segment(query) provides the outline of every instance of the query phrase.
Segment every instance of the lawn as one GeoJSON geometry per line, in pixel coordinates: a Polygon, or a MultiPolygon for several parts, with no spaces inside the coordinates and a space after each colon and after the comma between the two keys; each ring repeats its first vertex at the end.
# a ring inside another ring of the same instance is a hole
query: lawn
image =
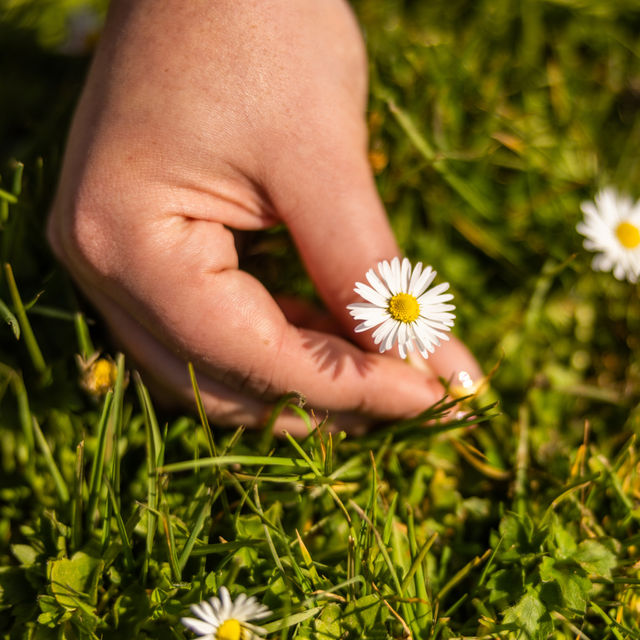
{"type": "MultiPolygon", "coordinates": [[[[274,439],[268,425],[260,432],[218,428],[199,411],[197,379],[192,410],[180,415],[159,410],[140,376],[111,342],[100,320],[52,257],[42,232],[61,162],[66,132],[105,4],[65,0],[0,0],[0,318],[0,636],[4,639],[193,638],[180,620],[193,605],[227,587],[232,595],[250,594],[273,612],[261,622],[269,638],[331,640],[354,638],[593,640],[640,638],[640,354],[639,285],[592,268],[592,258],[575,226],[584,218],[581,206],[609,186],[634,199],[640,198],[640,4],[632,0],[505,0],[354,0],[370,58],[369,129],[372,167],[398,241],[409,259],[433,265],[455,294],[457,335],[467,342],[488,375],[474,397],[447,396],[414,420],[381,424],[364,436],[327,433],[323,416],[307,412],[295,395],[282,398],[272,417],[287,406],[308,420],[309,437],[274,439]],[[72,39],[68,24],[89,25],[89,34],[72,39]]],[[[256,237],[258,250],[245,265],[274,290],[316,297],[282,228],[256,237]]]]}

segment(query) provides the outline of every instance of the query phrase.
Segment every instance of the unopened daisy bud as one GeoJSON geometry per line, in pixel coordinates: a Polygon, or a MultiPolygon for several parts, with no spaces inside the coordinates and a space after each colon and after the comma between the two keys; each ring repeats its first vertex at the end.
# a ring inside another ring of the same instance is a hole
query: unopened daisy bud
{"type": "Polygon", "coordinates": [[[357,281],[354,291],[368,302],[351,304],[347,306],[354,319],[363,321],[353,329],[358,332],[374,329],[372,336],[381,353],[391,349],[397,341],[400,356],[404,358],[415,349],[426,359],[440,344],[440,340],[449,340],[448,332],[454,323],[454,305],[448,303],[454,295],[444,292],[450,287],[447,282],[428,289],[437,274],[429,265],[423,270],[421,261],[413,269],[408,259],[404,258],[402,262],[396,257],[391,262],[383,261],[378,264],[378,276],[372,268],[365,274],[369,285],[357,281]]]}
{"type": "Polygon", "coordinates": [[[633,203],[631,198],[619,194],[612,188],[606,188],[597,194],[594,202],[583,202],[581,208],[584,214],[584,220],[577,225],[577,231],[585,236],[584,247],[590,251],[598,252],[592,261],[592,269],[599,271],[613,271],[613,275],[620,280],[626,279],[635,284],[640,277],[640,202],[633,203]]]}
{"type": "Polygon", "coordinates": [[[117,376],[117,369],[116,365],[110,357],[101,357],[97,354],[86,360],[78,356],[78,363],[80,370],[80,384],[83,389],[92,395],[99,396],[105,395],[108,391],[113,389],[117,376]]]}

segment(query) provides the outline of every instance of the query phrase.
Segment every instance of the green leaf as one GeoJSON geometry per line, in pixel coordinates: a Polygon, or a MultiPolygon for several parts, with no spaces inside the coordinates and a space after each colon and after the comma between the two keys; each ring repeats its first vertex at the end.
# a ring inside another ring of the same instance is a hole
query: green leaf
{"type": "Polygon", "coordinates": [[[57,600],[52,596],[42,595],[38,597],[38,605],[41,611],[44,613],[60,611],[60,607],[57,600]]]}
{"type": "Polygon", "coordinates": [[[301,612],[295,613],[273,622],[262,625],[266,630],[270,634],[276,631],[287,628],[294,625],[300,624],[308,619],[320,614],[321,608],[319,607],[315,607],[301,612]]]}
{"type": "Polygon", "coordinates": [[[573,555],[573,559],[580,564],[589,575],[611,579],[612,571],[617,565],[616,555],[606,546],[597,540],[589,539],[581,542],[578,546],[577,552],[573,555]]]}
{"type": "Polygon", "coordinates": [[[553,627],[553,623],[545,605],[534,591],[529,591],[522,597],[516,605],[507,609],[504,615],[504,622],[508,624],[513,624],[516,629],[525,632],[527,638],[531,640],[541,640],[546,639],[553,627]]]}
{"type": "Polygon", "coordinates": [[[95,606],[97,599],[97,591],[98,583],[104,564],[103,560],[89,555],[81,550],[73,555],[71,559],[63,558],[58,560],[50,561],[48,565],[48,572],[51,590],[56,599],[63,607],[71,609],[87,605],[95,606]]]}
{"type": "Polygon", "coordinates": [[[514,513],[508,513],[503,518],[500,524],[499,530],[503,540],[501,547],[497,554],[502,560],[516,562],[520,565],[524,562],[528,562],[541,552],[541,546],[547,534],[547,530],[536,528],[531,519],[526,515],[521,516],[514,513]]]}
{"type": "Polygon", "coordinates": [[[40,625],[47,626],[51,628],[58,626],[59,620],[63,613],[62,611],[57,611],[51,612],[42,613],[38,616],[37,621],[40,625]]]}
{"type": "Polygon", "coordinates": [[[522,594],[523,589],[522,572],[520,568],[501,569],[492,574],[487,582],[487,586],[490,591],[489,596],[489,602],[494,603],[506,599],[511,602],[522,594]]]}
{"type": "Polygon", "coordinates": [[[576,612],[584,613],[592,584],[582,569],[573,563],[558,561],[550,557],[545,557],[540,566],[540,576],[545,584],[540,594],[547,604],[553,606],[556,602],[555,592],[559,592],[563,605],[576,612]],[[556,587],[555,591],[552,586],[556,587]]]}
{"type": "Polygon", "coordinates": [[[338,604],[330,603],[323,608],[322,614],[314,621],[314,626],[316,633],[316,637],[320,640],[338,640],[342,635],[342,628],[340,620],[341,616],[341,610],[338,604]]]}
{"type": "Polygon", "coordinates": [[[150,615],[150,607],[149,598],[146,592],[138,583],[134,583],[127,588],[114,604],[113,608],[114,618],[117,618],[117,628],[120,637],[134,637],[138,632],[139,628],[150,615]]]}
{"type": "Polygon", "coordinates": [[[577,548],[577,544],[574,536],[564,527],[562,525],[559,518],[554,513],[554,515],[550,529],[556,546],[560,556],[564,558],[572,556],[575,552],[577,548]]]}
{"type": "Polygon", "coordinates": [[[345,615],[344,624],[353,630],[362,632],[369,631],[379,624],[381,617],[386,617],[386,615],[380,616],[381,612],[388,615],[388,610],[383,606],[379,596],[375,594],[371,594],[360,598],[355,601],[349,603],[345,609],[345,615]]]}
{"type": "Polygon", "coordinates": [[[11,546],[11,550],[15,558],[19,561],[21,565],[26,566],[30,566],[34,564],[36,560],[38,553],[34,548],[28,545],[24,544],[15,544],[11,546]]]}

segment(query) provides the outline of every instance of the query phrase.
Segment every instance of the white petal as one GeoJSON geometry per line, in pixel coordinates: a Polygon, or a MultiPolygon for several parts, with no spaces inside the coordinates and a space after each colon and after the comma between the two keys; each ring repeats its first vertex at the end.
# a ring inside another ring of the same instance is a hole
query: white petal
{"type": "Polygon", "coordinates": [[[409,278],[411,270],[411,264],[409,260],[405,257],[402,261],[401,268],[401,275],[400,279],[401,283],[401,290],[407,293],[409,284],[409,278]]]}
{"type": "MultiPolygon", "coordinates": [[[[248,619],[261,619],[270,616],[272,612],[269,608],[262,604],[258,602],[255,598],[251,597],[246,605],[246,612],[248,619]]],[[[247,623],[246,622],[246,626],[253,627],[254,629],[258,629],[263,632],[265,631],[260,627],[256,627],[247,623]]]]}
{"type": "Polygon", "coordinates": [[[391,293],[382,281],[378,277],[373,269],[370,269],[366,274],[366,278],[374,289],[386,300],[391,297],[391,293]]]}
{"type": "Polygon", "coordinates": [[[415,286],[419,279],[422,272],[422,262],[418,262],[415,266],[412,272],[410,281],[408,287],[407,292],[415,296],[415,286]]]}
{"type": "Polygon", "coordinates": [[[358,333],[369,330],[378,325],[383,323],[387,319],[385,318],[379,319],[381,320],[368,319],[363,322],[359,324],[354,328],[354,332],[358,333]]]}
{"type": "Polygon", "coordinates": [[[391,284],[393,279],[391,266],[388,261],[383,261],[378,264],[378,270],[386,287],[389,289],[390,293],[394,294],[393,293],[391,284]]]}
{"type": "Polygon", "coordinates": [[[404,352],[404,345],[406,344],[407,340],[408,329],[409,325],[403,322],[400,322],[398,328],[397,339],[399,346],[402,345],[404,352]]]}
{"type": "Polygon", "coordinates": [[[388,312],[376,306],[363,303],[361,307],[350,306],[350,313],[354,319],[361,320],[367,320],[381,317],[384,318],[389,317],[388,312]]]}
{"type": "Polygon", "coordinates": [[[416,342],[418,346],[419,351],[424,358],[428,358],[429,353],[434,353],[435,349],[430,340],[425,338],[416,331],[415,336],[416,342]]]}
{"type": "MultiPolygon", "coordinates": [[[[449,289],[449,283],[445,282],[435,286],[431,289],[425,294],[434,297],[439,296],[449,289]]],[[[450,295],[452,294],[447,294],[450,295]]]]}
{"type": "Polygon", "coordinates": [[[389,318],[389,315],[381,310],[377,309],[374,309],[369,311],[365,312],[364,311],[358,314],[354,314],[354,319],[360,320],[370,328],[382,323],[389,318]]]}
{"type": "Polygon", "coordinates": [[[230,596],[229,592],[225,586],[221,586],[218,593],[219,595],[221,605],[220,607],[219,618],[222,620],[220,621],[229,619],[233,610],[233,603],[230,596]]]}
{"type": "Polygon", "coordinates": [[[402,291],[400,275],[400,262],[398,258],[394,257],[391,262],[389,266],[387,282],[386,282],[390,292],[394,295],[402,291]]]}
{"type": "Polygon", "coordinates": [[[400,323],[394,321],[394,324],[387,336],[385,341],[380,347],[380,351],[381,353],[388,350],[392,348],[396,338],[399,328],[400,323]]]}
{"type": "Polygon", "coordinates": [[[199,604],[207,613],[207,615],[214,618],[219,622],[221,621],[222,606],[220,601],[218,597],[212,596],[208,601],[204,601],[199,604]]]}
{"type": "Polygon", "coordinates": [[[413,288],[410,292],[417,298],[421,296],[434,280],[437,274],[430,266],[427,266],[415,284],[413,288]]]}
{"type": "Polygon", "coordinates": [[[372,337],[375,344],[379,344],[385,340],[388,335],[394,328],[397,323],[394,319],[389,318],[383,323],[373,332],[372,337]]]}
{"type": "Polygon", "coordinates": [[[445,294],[438,293],[435,288],[424,292],[418,299],[419,305],[429,305],[445,303],[453,299],[453,295],[449,293],[445,294]]]}
{"type": "Polygon", "coordinates": [[[233,602],[232,612],[234,617],[239,620],[240,620],[239,616],[243,616],[246,614],[247,602],[247,595],[244,593],[240,593],[233,602]]]}
{"type": "Polygon", "coordinates": [[[421,305],[419,301],[420,309],[420,314],[428,317],[432,317],[438,314],[444,314],[455,309],[455,305],[440,303],[433,304],[427,303],[422,303],[421,305]]]}
{"type": "Polygon", "coordinates": [[[363,283],[357,283],[355,289],[354,289],[356,293],[369,302],[382,307],[386,307],[387,303],[387,299],[381,295],[374,289],[363,283]]]}
{"type": "Polygon", "coordinates": [[[626,276],[626,271],[619,263],[614,266],[613,273],[617,280],[624,280],[626,276]]]}
{"type": "Polygon", "coordinates": [[[198,604],[193,604],[190,608],[193,613],[200,618],[212,624],[218,624],[219,620],[214,610],[210,604],[206,601],[203,601],[198,604]]]}
{"type": "Polygon", "coordinates": [[[365,302],[360,302],[356,303],[351,303],[346,307],[351,311],[358,312],[362,311],[371,310],[376,310],[380,308],[379,306],[371,303],[365,302]]]}
{"type": "Polygon", "coordinates": [[[182,624],[191,630],[200,635],[210,634],[214,634],[217,629],[217,626],[214,626],[202,620],[190,617],[182,617],[181,620],[182,624]]]}

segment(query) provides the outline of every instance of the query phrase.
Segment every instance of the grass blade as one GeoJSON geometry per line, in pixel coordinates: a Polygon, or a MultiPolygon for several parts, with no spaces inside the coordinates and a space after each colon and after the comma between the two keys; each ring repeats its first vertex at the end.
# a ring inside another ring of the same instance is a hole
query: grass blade
{"type": "Polygon", "coordinates": [[[192,470],[199,467],[209,467],[226,466],[236,464],[244,466],[246,465],[275,466],[291,468],[301,472],[308,472],[310,469],[307,461],[294,458],[290,458],[270,456],[230,455],[228,456],[220,456],[212,458],[202,458],[196,461],[186,461],[167,464],[158,468],[159,473],[171,473],[192,470]]]}
{"type": "Polygon", "coordinates": [[[4,376],[8,381],[16,399],[19,420],[23,433],[27,450],[27,457],[26,461],[28,465],[33,466],[35,458],[35,444],[32,426],[32,415],[30,409],[26,388],[21,374],[8,366],[0,363],[0,374],[4,376]]]}
{"type": "Polygon", "coordinates": [[[178,560],[174,534],[170,516],[166,503],[163,503],[160,515],[165,536],[164,537],[167,549],[167,553],[173,579],[177,582],[181,582],[181,572],[178,560]]]}
{"type": "Polygon", "coordinates": [[[197,382],[194,368],[192,363],[188,362],[188,368],[199,416],[205,435],[209,451],[211,457],[217,456],[215,444],[208,419],[206,414],[197,382]]]}
{"type": "Polygon", "coordinates": [[[21,196],[22,190],[22,182],[24,167],[24,163],[15,161],[17,162],[13,162],[14,169],[14,173],[12,183],[12,193],[17,197],[21,196]]]}
{"type": "Polygon", "coordinates": [[[190,534],[183,548],[178,561],[178,565],[181,571],[183,571],[188,561],[198,537],[199,534],[207,518],[211,511],[211,508],[216,496],[223,490],[220,486],[215,496],[213,495],[208,496],[206,500],[204,500],[195,522],[192,526],[190,534]]]}
{"type": "Polygon", "coordinates": [[[96,352],[93,344],[91,338],[86,320],[84,316],[81,312],[76,312],[74,315],[74,323],[78,345],[80,354],[84,360],[87,360],[96,352]]]}
{"type": "Polygon", "coordinates": [[[272,410],[268,420],[263,429],[263,434],[259,446],[258,451],[265,454],[269,449],[274,439],[274,426],[276,421],[283,411],[288,407],[302,407],[304,403],[304,398],[299,394],[295,392],[290,392],[281,397],[277,402],[272,410]],[[294,399],[297,403],[293,404],[294,399]]]}
{"type": "Polygon", "coordinates": [[[25,344],[35,370],[39,373],[46,379],[49,375],[47,366],[28,319],[26,311],[19,293],[12,269],[10,263],[5,263],[4,266],[5,275],[9,291],[25,344]]]}
{"type": "Polygon", "coordinates": [[[135,376],[136,389],[140,403],[142,407],[145,430],[147,485],[147,525],[145,551],[141,574],[143,583],[146,582],[148,568],[153,549],[153,545],[158,521],[158,502],[159,498],[158,491],[158,451],[161,446],[158,426],[148,393],[137,372],[135,376]]]}
{"type": "Polygon", "coordinates": [[[89,488],[88,505],[86,515],[86,526],[90,527],[101,490],[103,472],[105,461],[107,429],[109,413],[113,397],[113,391],[108,391],[104,399],[103,406],[97,429],[97,447],[92,465],[89,483],[89,488]]]}
{"type": "Polygon", "coordinates": [[[20,326],[15,316],[0,298],[0,319],[4,320],[10,327],[17,341],[20,337],[20,326]]]}
{"type": "Polygon", "coordinates": [[[80,548],[82,544],[82,515],[83,493],[84,471],[84,439],[76,446],[76,460],[74,478],[74,491],[71,516],[71,543],[72,549],[76,550],[80,548]]]}
{"type": "Polygon", "coordinates": [[[486,560],[492,553],[492,549],[487,549],[481,556],[477,556],[474,558],[457,572],[439,591],[437,597],[439,602],[441,602],[449,591],[468,575],[472,570],[486,560]]]}
{"type": "MultiPolygon", "coordinates": [[[[285,432],[284,434],[290,443],[308,464],[311,470],[318,479],[325,479],[315,464],[298,443],[290,434],[285,432]]],[[[325,487],[344,514],[348,523],[351,523],[351,518],[346,508],[332,486],[328,483],[325,487]]]]}
{"type": "Polygon", "coordinates": [[[8,192],[3,189],[0,188],[0,198],[8,203],[12,204],[16,204],[18,202],[18,198],[13,194],[8,192]]]}
{"type": "MultiPolygon", "coordinates": [[[[111,505],[111,510],[115,519],[122,543],[123,552],[124,552],[125,565],[129,571],[133,571],[135,563],[131,544],[123,519],[122,519],[118,503],[114,490],[107,476],[103,475],[103,481],[107,488],[109,500],[111,505]]],[[[106,523],[104,527],[108,527],[108,523],[106,523]]]]}
{"type": "Polygon", "coordinates": [[[53,479],[59,498],[63,504],[68,504],[70,497],[69,492],[65,482],[54,460],[49,446],[41,430],[35,417],[32,415],[32,424],[36,442],[44,458],[47,467],[53,479]]]}

